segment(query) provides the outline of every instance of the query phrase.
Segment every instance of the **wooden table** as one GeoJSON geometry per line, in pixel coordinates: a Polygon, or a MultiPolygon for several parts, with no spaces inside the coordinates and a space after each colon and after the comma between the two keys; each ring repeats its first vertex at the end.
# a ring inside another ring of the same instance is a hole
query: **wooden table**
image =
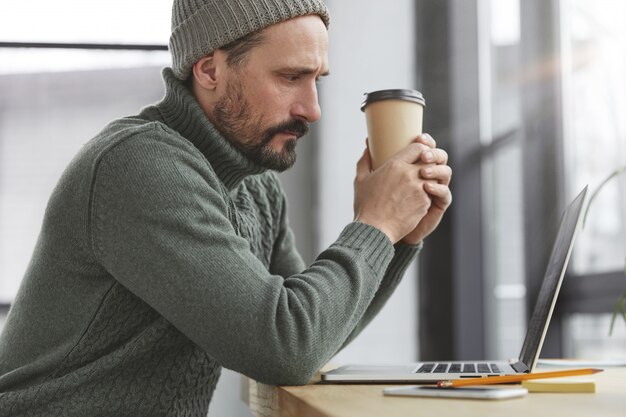
{"type": "Polygon", "coordinates": [[[557,417],[563,416],[572,417],[626,417],[626,367],[606,368],[604,372],[592,376],[596,381],[596,393],[529,393],[526,397],[515,399],[492,401],[461,399],[386,397],[382,393],[383,387],[399,385],[332,385],[316,383],[298,387],[277,387],[265,385],[246,379],[242,387],[242,398],[248,405],[254,415],[258,417],[339,417],[374,416],[378,417],[423,416],[475,416],[538,417],[542,416],[557,417]]]}

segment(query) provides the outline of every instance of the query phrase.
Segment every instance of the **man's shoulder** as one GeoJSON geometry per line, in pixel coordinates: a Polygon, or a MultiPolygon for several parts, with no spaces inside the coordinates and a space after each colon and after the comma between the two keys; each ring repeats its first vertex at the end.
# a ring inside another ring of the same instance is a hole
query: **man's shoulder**
{"type": "Polygon", "coordinates": [[[195,176],[203,179],[205,183],[213,184],[214,188],[219,188],[217,176],[200,152],[186,139],[163,123],[134,117],[128,117],[112,121],[82,147],[70,165],[69,174],[78,171],[81,176],[88,170],[91,178],[101,178],[124,175],[124,181],[131,182],[149,176],[172,179],[181,172],[190,177],[195,176]]]}
{"type": "Polygon", "coordinates": [[[178,147],[188,148],[190,149],[194,147],[175,131],[161,122],[142,119],[135,117],[128,117],[119,119],[113,121],[106,126],[92,139],[91,143],[100,147],[103,151],[124,144],[129,144],[130,141],[137,146],[141,146],[141,144],[169,144],[178,147]]]}
{"type": "Polygon", "coordinates": [[[139,155],[145,158],[161,156],[183,155],[193,158],[199,158],[199,151],[187,140],[177,132],[161,122],[142,119],[137,117],[126,117],[112,121],[106,126],[84,146],[82,153],[90,155],[90,159],[95,159],[99,162],[105,159],[117,158],[132,159],[139,155]]]}

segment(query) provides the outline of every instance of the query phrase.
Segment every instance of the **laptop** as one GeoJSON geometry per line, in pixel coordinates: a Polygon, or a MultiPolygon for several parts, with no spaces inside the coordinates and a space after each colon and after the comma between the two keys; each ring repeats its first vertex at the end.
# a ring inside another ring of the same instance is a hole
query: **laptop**
{"type": "Polygon", "coordinates": [[[581,227],[583,208],[586,201],[587,187],[585,187],[565,210],[552,250],[535,307],[519,357],[513,360],[484,361],[423,362],[401,365],[347,365],[321,374],[322,381],[332,383],[351,383],[422,382],[426,383],[442,380],[507,375],[532,372],[536,366],[572,250],[577,231],[581,227]]]}

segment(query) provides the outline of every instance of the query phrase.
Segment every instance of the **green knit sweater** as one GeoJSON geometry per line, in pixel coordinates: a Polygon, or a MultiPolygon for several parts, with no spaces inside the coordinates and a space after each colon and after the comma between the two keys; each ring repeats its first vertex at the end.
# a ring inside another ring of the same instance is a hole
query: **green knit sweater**
{"type": "Polygon", "coordinates": [[[49,201],[37,246],[0,339],[0,416],[194,416],[205,417],[222,366],[269,384],[303,384],[380,311],[419,248],[399,245],[394,247],[384,234],[371,226],[354,222],[347,225],[336,241],[307,268],[297,253],[287,218],[285,197],[275,174],[251,163],[216,132],[189,91],[165,69],[166,95],[162,101],[135,116],[116,120],[85,145],[64,172],[49,201]]]}

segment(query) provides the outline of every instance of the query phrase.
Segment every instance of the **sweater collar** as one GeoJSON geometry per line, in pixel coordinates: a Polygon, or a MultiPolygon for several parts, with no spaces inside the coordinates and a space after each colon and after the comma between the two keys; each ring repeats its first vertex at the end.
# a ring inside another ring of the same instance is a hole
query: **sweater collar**
{"type": "Polygon", "coordinates": [[[170,68],[164,68],[163,73],[166,89],[165,97],[156,105],[167,125],[178,132],[192,143],[207,159],[218,177],[229,190],[234,190],[247,176],[264,173],[267,169],[254,163],[245,156],[217,131],[213,124],[208,119],[191,92],[181,81],[176,78],[170,68]]]}

